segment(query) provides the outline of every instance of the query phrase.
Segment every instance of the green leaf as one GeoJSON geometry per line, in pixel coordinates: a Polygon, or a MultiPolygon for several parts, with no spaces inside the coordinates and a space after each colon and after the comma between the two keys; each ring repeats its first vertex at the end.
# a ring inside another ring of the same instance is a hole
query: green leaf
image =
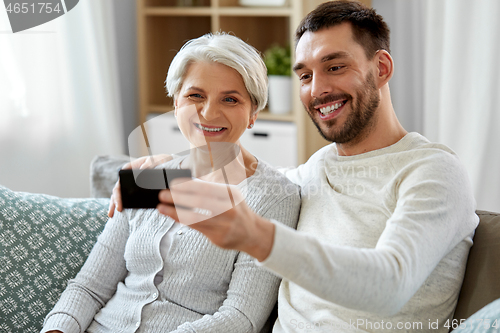
{"type": "Polygon", "coordinates": [[[268,71],[268,75],[280,75],[291,76],[291,54],[290,47],[282,47],[278,45],[274,45],[267,49],[264,53],[264,61],[268,71]]]}

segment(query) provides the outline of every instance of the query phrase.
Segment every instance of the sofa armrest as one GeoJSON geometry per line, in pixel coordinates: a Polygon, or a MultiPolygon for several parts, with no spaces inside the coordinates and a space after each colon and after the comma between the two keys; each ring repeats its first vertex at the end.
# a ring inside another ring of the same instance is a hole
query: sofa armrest
{"type": "Polygon", "coordinates": [[[480,221],[474,236],[474,242],[469,254],[465,275],[454,316],[455,319],[465,319],[469,317],[477,311],[493,301],[500,298],[500,267],[499,263],[500,253],[500,214],[486,211],[477,211],[480,221]]]}

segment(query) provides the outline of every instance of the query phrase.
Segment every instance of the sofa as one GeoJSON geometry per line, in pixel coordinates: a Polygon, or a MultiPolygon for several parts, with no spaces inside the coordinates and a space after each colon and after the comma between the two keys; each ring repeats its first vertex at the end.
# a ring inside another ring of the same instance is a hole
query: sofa
{"type": "MultiPolygon", "coordinates": [[[[101,156],[92,161],[91,174],[92,195],[100,198],[65,199],[43,194],[16,192],[0,186],[0,333],[39,332],[45,316],[53,306],[66,286],[68,280],[76,275],[106,222],[110,193],[116,179],[117,171],[127,161],[127,157],[113,158],[101,156]]],[[[473,247],[470,252],[463,284],[454,317],[458,321],[468,318],[477,311],[500,297],[500,225],[500,214],[478,210],[480,222],[475,234],[473,247]]]]}
{"type": "Polygon", "coordinates": [[[76,275],[93,246],[107,219],[107,210],[109,199],[65,199],[42,194],[15,192],[0,186],[0,333],[39,332],[42,327],[43,319],[57,301],[68,280],[76,275]]]}

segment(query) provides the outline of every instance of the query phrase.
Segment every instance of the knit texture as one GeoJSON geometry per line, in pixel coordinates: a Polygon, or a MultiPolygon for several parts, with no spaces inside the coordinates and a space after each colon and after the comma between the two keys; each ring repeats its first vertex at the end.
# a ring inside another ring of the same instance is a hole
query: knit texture
{"type": "MultiPolygon", "coordinates": [[[[183,226],[171,243],[167,261],[163,264],[160,252],[160,242],[174,222],[171,218],[161,215],[156,209],[143,210],[125,210],[123,214],[115,211],[115,217],[110,219],[80,273],[71,281],[54,308],[47,316],[43,332],[54,329],[70,332],[224,332],[259,332],[269,315],[276,301],[279,277],[257,266],[252,258],[246,254],[217,248],[203,235],[195,230],[183,226]],[[154,277],[160,269],[164,269],[164,279],[157,287],[153,284],[154,277]]],[[[300,206],[299,189],[265,162],[259,161],[255,174],[247,179],[246,202],[256,213],[270,219],[277,219],[293,229],[296,225],[300,206]]],[[[164,167],[176,168],[179,164],[179,158],[174,160],[164,167]]]]}
{"type": "Polygon", "coordinates": [[[478,223],[472,191],[464,168],[453,151],[442,145],[432,143],[417,133],[410,133],[394,145],[378,150],[355,156],[339,156],[334,143],[317,152],[305,165],[285,173],[290,179],[301,186],[302,206],[297,231],[277,225],[272,253],[263,264],[283,277],[279,295],[279,318],[274,328],[274,332],[448,332],[443,325],[453,314],[462,282],[473,233],[478,223]]]}

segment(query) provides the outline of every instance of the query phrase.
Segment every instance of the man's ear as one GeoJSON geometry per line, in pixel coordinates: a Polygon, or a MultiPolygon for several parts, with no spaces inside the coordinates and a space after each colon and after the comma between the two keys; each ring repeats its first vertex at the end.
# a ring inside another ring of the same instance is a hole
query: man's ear
{"type": "Polygon", "coordinates": [[[378,50],[375,56],[377,64],[377,79],[379,88],[389,82],[393,75],[394,71],[394,63],[392,58],[390,54],[385,50],[378,50]]]}

